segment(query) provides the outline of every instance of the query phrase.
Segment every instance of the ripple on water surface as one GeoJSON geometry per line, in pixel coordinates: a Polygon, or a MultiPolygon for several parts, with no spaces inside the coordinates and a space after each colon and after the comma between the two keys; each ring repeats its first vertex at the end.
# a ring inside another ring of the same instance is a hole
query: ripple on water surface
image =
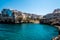
{"type": "Polygon", "coordinates": [[[0,24],[0,40],[52,40],[50,39],[58,35],[58,31],[57,28],[53,27],[55,26],[41,24],[0,24]]]}

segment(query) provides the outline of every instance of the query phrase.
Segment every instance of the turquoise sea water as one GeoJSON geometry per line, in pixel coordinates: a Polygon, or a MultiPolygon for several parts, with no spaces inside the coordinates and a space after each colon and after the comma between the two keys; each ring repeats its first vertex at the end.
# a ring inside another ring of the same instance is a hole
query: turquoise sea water
{"type": "Polygon", "coordinates": [[[31,24],[0,24],[0,40],[52,40],[50,39],[58,35],[58,31],[57,28],[53,27],[55,26],[41,24],[33,24],[29,23],[31,24]]]}

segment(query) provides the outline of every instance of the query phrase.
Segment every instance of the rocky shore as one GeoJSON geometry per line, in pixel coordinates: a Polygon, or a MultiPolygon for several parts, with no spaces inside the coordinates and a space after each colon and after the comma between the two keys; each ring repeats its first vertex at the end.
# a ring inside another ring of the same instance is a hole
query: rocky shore
{"type": "Polygon", "coordinates": [[[60,40],[60,13],[60,9],[55,9],[53,12],[43,16],[43,17],[40,21],[41,25],[42,24],[54,25],[57,29],[58,27],[59,33],[59,35],[56,37],[51,39],[54,40],[60,40]]]}
{"type": "Polygon", "coordinates": [[[59,35],[54,38],[51,39],[54,40],[60,40],[60,26],[56,26],[54,27],[58,28],[59,32],[59,35]]]}
{"type": "Polygon", "coordinates": [[[52,39],[53,40],[60,40],[60,35],[58,35],[58,36],[52,39]]]}
{"type": "Polygon", "coordinates": [[[27,13],[24,13],[20,11],[7,9],[3,9],[0,14],[0,23],[10,24],[13,23],[11,24],[15,24],[19,23],[17,24],[22,23],[38,23],[45,24],[54,25],[57,29],[58,27],[59,33],[59,35],[56,37],[51,40],[55,40],[59,39],[60,40],[60,13],[60,9],[55,9],[53,12],[53,13],[48,14],[43,16],[43,17],[40,15],[31,14],[27,13]]]}
{"type": "Polygon", "coordinates": [[[0,14],[0,23],[10,24],[14,24],[15,22],[15,24],[22,23],[39,23],[39,21],[41,17],[41,15],[32,14],[23,12],[16,10],[7,9],[3,9],[0,14]]]}

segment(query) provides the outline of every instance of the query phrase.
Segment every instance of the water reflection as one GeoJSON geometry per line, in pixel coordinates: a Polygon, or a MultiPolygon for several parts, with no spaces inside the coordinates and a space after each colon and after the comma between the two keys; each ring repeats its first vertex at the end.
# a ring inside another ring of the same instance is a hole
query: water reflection
{"type": "Polygon", "coordinates": [[[0,24],[0,31],[12,32],[17,32],[22,29],[22,24],[0,24]]]}
{"type": "Polygon", "coordinates": [[[52,26],[48,25],[36,24],[0,24],[0,40],[51,40],[51,38],[57,36],[58,34],[58,30],[52,26]]]}

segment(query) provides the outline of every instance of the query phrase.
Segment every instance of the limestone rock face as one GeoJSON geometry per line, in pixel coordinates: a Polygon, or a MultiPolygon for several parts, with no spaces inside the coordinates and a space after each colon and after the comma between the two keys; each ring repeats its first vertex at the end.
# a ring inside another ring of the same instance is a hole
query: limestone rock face
{"type": "Polygon", "coordinates": [[[58,36],[52,39],[53,40],[60,40],[60,35],[58,35],[58,36]]]}
{"type": "Polygon", "coordinates": [[[56,9],[51,13],[48,14],[42,17],[44,18],[42,19],[43,21],[41,22],[45,23],[55,25],[60,25],[60,9],[56,9]]]}
{"type": "Polygon", "coordinates": [[[60,13],[60,9],[56,9],[52,12],[55,13],[60,13]]]}
{"type": "Polygon", "coordinates": [[[0,20],[1,24],[3,20],[3,24],[5,21],[6,23],[8,22],[11,23],[9,22],[18,23],[28,22],[32,20],[39,20],[35,22],[38,23],[41,17],[41,15],[32,14],[23,12],[17,10],[9,9],[3,9],[0,14],[0,20]],[[2,17],[1,18],[1,16],[2,16],[2,17]]]}

